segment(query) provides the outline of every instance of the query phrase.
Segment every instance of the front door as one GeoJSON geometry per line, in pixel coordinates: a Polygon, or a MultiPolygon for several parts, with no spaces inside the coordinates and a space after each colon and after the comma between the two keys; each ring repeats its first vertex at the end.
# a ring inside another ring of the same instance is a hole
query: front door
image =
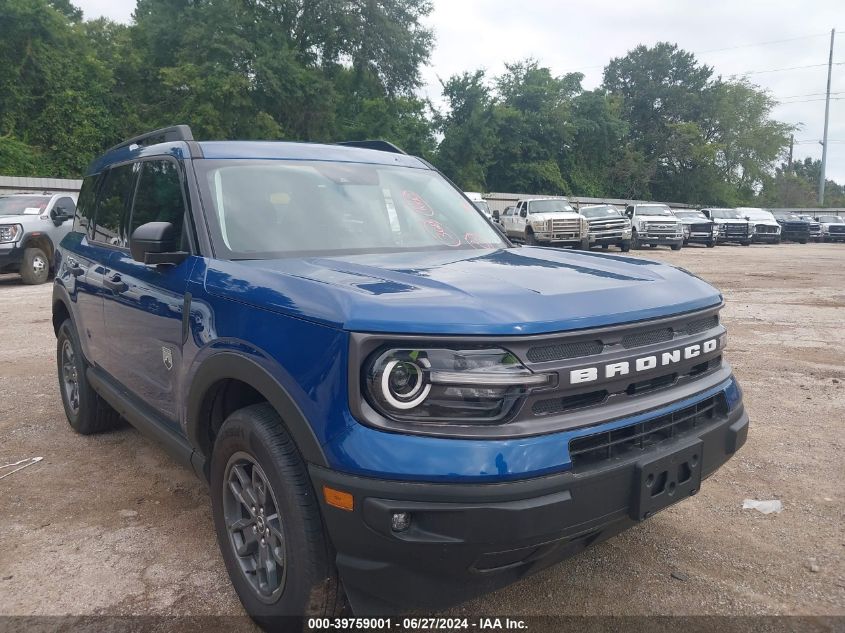
{"type": "MultiPolygon", "coordinates": [[[[112,292],[104,302],[105,323],[111,345],[111,374],[129,391],[151,405],[177,428],[178,420],[177,408],[182,349],[182,319],[187,279],[197,258],[190,257],[178,265],[149,265],[133,260],[127,248],[114,252],[109,263],[109,280],[112,292]]],[[[185,250],[189,250],[184,233],[186,209],[181,168],[172,159],[141,161],[133,205],[126,231],[127,240],[137,227],[148,222],[171,222],[183,236],[185,250]]]]}

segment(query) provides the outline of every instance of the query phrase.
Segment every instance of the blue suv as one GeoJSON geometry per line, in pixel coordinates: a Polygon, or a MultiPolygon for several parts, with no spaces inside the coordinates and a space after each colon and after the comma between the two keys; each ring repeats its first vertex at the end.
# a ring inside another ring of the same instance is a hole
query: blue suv
{"type": "Polygon", "coordinates": [[[53,302],[60,390],[70,427],[83,434],[106,430],[121,417],[156,438],[208,483],[217,537],[229,575],[248,614],[267,627],[279,616],[329,617],[350,605],[354,613],[394,613],[403,607],[438,608],[505,585],[618,533],[691,494],[745,442],[748,424],[739,387],[723,354],[727,336],[718,316],[724,299],[712,286],[683,270],[635,257],[513,246],[464,195],[431,165],[381,141],[329,145],[280,142],[196,142],[185,125],[138,136],[109,150],[89,166],[71,231],[58,250],[53,302]]]}

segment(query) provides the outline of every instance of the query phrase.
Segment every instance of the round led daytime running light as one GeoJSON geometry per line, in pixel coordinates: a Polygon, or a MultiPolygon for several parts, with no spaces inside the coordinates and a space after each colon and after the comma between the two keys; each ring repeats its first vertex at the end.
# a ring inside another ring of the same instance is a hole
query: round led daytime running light
{"type": "Polygon", "coordinates": [[[424,357],[415,362],[394,359],[387,363],[382,373],[380,383],[382,395],[390,406],[400,410],[407,410],[412,409],[422,403],[427,397],[431,390],[431,384],[426,382],[422,366],[426,368],[431,367],[431,363],[424,357]],[[390,386],[390,378],[393,370],[400,364],[412,367],[416,373],[417,381],[412,391],[403,398],[412,398],[409,400],[405,399],[399,400],[393,393],[390,386]]]}

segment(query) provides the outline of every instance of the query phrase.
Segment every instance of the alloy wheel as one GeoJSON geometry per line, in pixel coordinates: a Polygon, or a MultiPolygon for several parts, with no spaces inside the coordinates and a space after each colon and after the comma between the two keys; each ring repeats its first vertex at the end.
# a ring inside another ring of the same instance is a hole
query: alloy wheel
{"type": "Polygon", "coordinates": [[[223,513],[231,546],[243,574],[256,596],[265,603],[275,603],[284,590],[287,571],[284,529],[275,494],[265,473],[253,457],[243,452],[238,452],[231,457],[227,465],[223,480],[223,513]]]}
{"type": "Polygon", "coordinates": [[[79,380],[78,371],[75,360],[75,354],[70,339],[65,339],[62,345],[61,360],[62,389],[65,400],[72,413],[75,415],[79,412],[79,380]]]}

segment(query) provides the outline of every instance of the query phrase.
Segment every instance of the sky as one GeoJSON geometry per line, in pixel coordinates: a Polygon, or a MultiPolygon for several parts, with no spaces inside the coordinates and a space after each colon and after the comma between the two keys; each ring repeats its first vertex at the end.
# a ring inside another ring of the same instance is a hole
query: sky
{"type": "MultiPolygon", "coordinates": [[[[434,9],[426,22],[435,32],[436,46],[423,73],[423,94],[440,103],[440,80],[464,71],[482,68],[492,77],[504,71],[504,64],[533,57],[559,75],[577,70],[585,75],[583,86],[589,90],[601,84],[603,68],[611,58],[622,56],[637,45],[668,41],[696,54],[698,59],[714,68],[714,73],[726,77],[743,75],[782,102],[773,112],[773,118],[801,126],[795,135],[795,158],[821,158],[827,71],[831,29],[837,29],[831,90],[827,177],[845,184],[845,15],[841,0],[815,0],[811,3],[779,0],[709,0],[648,0],[569,2],[558,0],[433,0],[434,9]]],[[[121,22],[130,22],[135,0],[72,0],[89,19],[102,16],[121,22]]]]}

